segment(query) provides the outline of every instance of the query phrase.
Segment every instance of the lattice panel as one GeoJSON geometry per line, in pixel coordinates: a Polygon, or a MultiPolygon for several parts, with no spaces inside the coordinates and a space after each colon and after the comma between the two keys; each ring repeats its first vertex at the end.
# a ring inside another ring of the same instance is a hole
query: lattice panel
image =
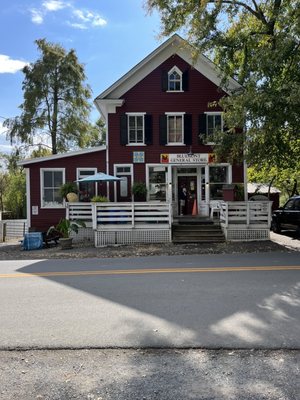
{"type": "Polygon", "coordinates": [[[226,239],[229,241],[248,241],[265,240],[269,240],[270,238],[270,231],[267,229],[235,229],[233,230],[229,230],[225,231],[226,239]]]}
{"type": "Polygon", "coordinates": [[[132,230],[114,231],[95,231],[95,246],[97,247],[114,244],[125,244],[148,243],[165,243],[171,241],[171,230],[167,229],[155,230],[154,229],[148,230],[136,230],[132,230]]]}
{"type": "Polygon", "coordinates": [[[73,237],[73,242],[75,243],[88,241],[86,242],[94,242],[94,232],[92,228],[79,228],[79,230],[78,234],[76,234],[72,232],[71,237],[73,237]]]}

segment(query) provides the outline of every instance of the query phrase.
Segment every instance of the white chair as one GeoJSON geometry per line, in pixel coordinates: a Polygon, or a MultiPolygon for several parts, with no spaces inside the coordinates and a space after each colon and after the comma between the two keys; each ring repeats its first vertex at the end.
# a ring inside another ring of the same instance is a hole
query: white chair
{"type": "Polygon", "coordinates": [[[221,210],[220,202],[218,201],[210,201],[210,218],[214,219],[214,213],[217,213],[217,216],[219,219],[221,210]]]}

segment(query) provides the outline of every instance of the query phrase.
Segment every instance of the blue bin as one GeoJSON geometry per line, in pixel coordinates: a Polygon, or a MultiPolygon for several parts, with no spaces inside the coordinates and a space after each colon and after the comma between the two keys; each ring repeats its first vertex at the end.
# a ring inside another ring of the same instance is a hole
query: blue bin
{"type": "Polygon", "coordinates": [[[23,250],[28,250],[41,249],[43,246],[43,237],[42,232],[31,232],[33,233],[28,233],[24,235],[24,239],[22,245],[23,250]]]}

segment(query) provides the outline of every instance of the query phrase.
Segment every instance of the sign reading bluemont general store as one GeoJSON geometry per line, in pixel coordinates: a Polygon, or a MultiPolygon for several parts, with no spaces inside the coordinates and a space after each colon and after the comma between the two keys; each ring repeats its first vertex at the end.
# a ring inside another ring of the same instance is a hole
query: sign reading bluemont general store
{"type": "Polygon", "coordinates": [[[213,153],[196,153],[194,154],[182,153],[180,154],[161,154],[160,160],[162,164],[206,164],[214,162],[214,158],[215,158],[213,153]]]}

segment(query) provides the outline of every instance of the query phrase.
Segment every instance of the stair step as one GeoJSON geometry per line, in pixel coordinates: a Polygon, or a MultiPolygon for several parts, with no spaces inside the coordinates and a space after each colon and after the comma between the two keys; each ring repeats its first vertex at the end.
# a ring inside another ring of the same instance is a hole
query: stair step
{"type": "Polygon", "coordinates": [[[225,242],[225,238],[224,237],[222,238],[214,239],[216,238],[204,239],[203,238],[201,239],[197,238],[193,239],[176,239],[178,238],[173,239],[173,243],[220,243],[225,242]]]}

